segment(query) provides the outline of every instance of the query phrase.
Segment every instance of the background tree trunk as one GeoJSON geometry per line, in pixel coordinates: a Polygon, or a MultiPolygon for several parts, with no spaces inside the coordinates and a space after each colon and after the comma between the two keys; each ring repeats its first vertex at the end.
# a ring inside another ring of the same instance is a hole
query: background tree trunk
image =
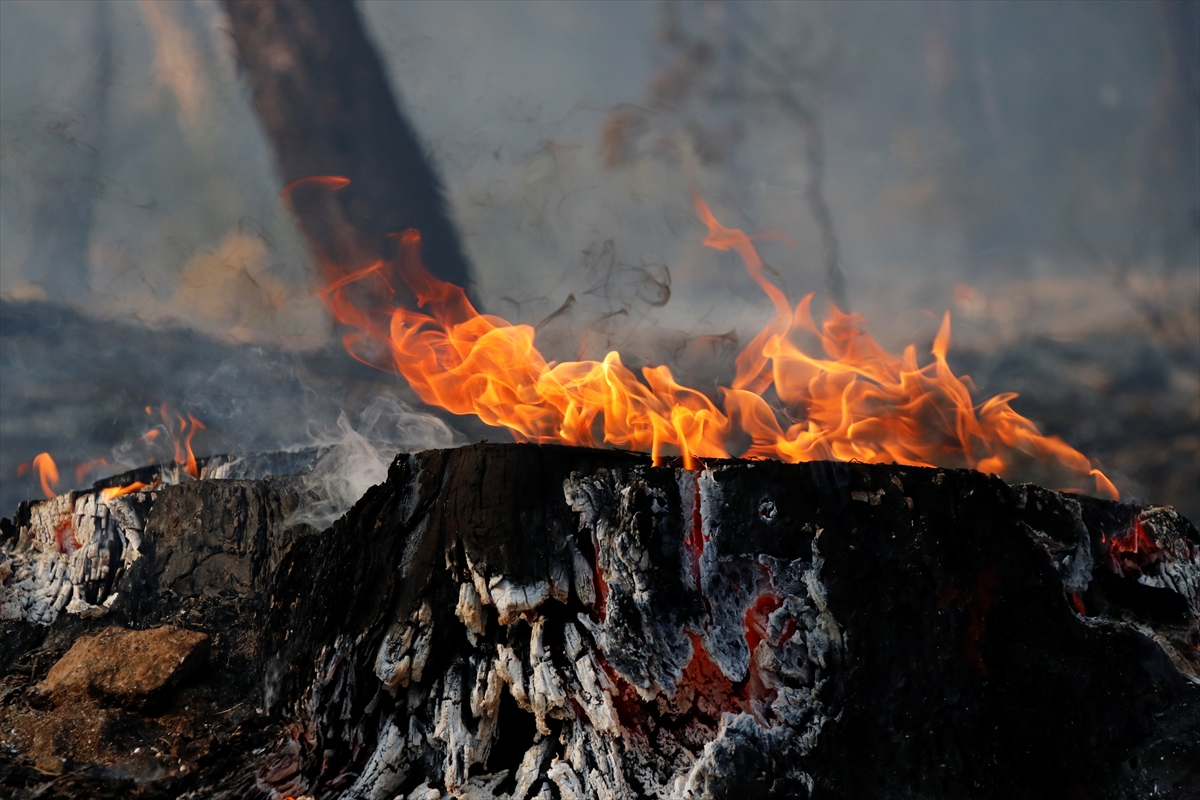
{"type": "Polygon", "coordinates": [[[387,235],[415,227],[422,234],[424,262],[436,276],[464,287],[470,286],[471,270],[446,207],[441,185],[412,127],[401,112],[386,75],[385,66],[369,38],[355,4],[339,0],[224,0],[241,70],[252,88],[254,104],[275,154],[283,184],[314,176],[343,176],[351,183],[339,192],[315,185],[298,186],[291,193],[292,208],[317,258],[328,257],[345,268],[359,267],[395,252],[387,235]]]}

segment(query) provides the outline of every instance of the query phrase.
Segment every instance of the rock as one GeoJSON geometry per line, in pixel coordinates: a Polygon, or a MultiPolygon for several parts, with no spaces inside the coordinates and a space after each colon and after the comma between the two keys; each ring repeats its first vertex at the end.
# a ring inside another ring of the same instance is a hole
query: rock
{"type": "Polygon", "coordinates": [[[35,764],[35,769],[40,773],[47,775],[61,775],[65,770],[65,764],[64,759],[54,756],[46,756],[37,760],[35,764]]]}
{"type": "Polygon", "coordinates": [[[132,630],[109,628],[95,635],[80,637],[50,671],[37,690],[60,703],[74,695],[105,700],[126,708],[142,709],[162,699],[173,689],[206,664],[210,649],[210,637],[203,633],[164,626],[147,630],[132,630]]]}

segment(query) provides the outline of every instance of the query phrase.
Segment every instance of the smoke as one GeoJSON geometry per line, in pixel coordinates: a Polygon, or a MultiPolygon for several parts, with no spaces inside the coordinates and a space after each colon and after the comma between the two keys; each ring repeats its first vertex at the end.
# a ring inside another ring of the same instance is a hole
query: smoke
{"type": "Polygon", "coordinates": [[[181,128],[187,133],[198,130],[201,119],[208,110],[208,80],[205,76],[207,67],[190,34],[175,16],[172,4],[157,3],[152,0],[139,0],[139,8],[144,16],[155,47],[154,66],[158,82],[172,91],[178,103],[181,128]]]}
{"type": "Polygon", "coordinates": [[[372,400],[360,415],[357,426],[352,424],[344,410],[339,416],[334,430],[313,431],[311,444],[321,449],[322,453],[311,471],[304,476],[301,504],[285,521],[285,525],[306,524],[323,531],[361,498],[367,489],[384,481],[390,464],[398,453],[453,447],[465,444],[465,438],[437,417],[417,411],[396,397],[380,396],[372,400]]]}
{"type": "Polygon", "coordinates": [[[0,298],[65,303],[97,319],[136,319],[152,327],[183,326],[225,341],[311,351],[329,338],[329,324],[311,292],[303,241],[277,199],[278,187],[270,156],[227,49],[220,6],[212,2],[105,2],[88,3],[88,13],[63,17],[53,4],[0,4],[0,227],[0,298]]]}
{"type": "MultiPolygon", "coordinates": [[[[953,360],[974,350],[997,358],[969,369],[983,393],[1022,390],[1016,407],[1087,453],[1200,515],[1195,485],[1200,376],[1197,251],[1197,3],[1118,4],[609,3],[361,3],[362,12],[408,113],[442,175],[486,311],[538,327],[538,344],[552,360],[595,358],[617,349],[627,364],[666,364],[687,384],[709,388],[771,312],[733,255],[705,251],[689,197],[697,187],[720,219],[749,231],[781,230],[800,246],[762,241],[762,255],[792,300],[826,286],[826,236],[807,199],[815,178],[792,103],[799,101],[816,116],[825,137],[821,190],[833,222],[853,304],[888,349],[929,341],[942,309],[955,309],[953,360]],[[1158,384],[1127,377],[1162,361],[1158,384]],[[1074,392],[1064,406],[1048,381],[1074,392]]],[[[328,440],[349,440],[337,412],[369,443],[379,440],[353,412],[391,390],[415,402],[393,375],[372,372],[345,357],[315,299],[303,240],[280,203],[272,159],[235,68],[220,6],[212,0],[92,4],[88,14],[63,15],[55,3],[0,3],[0,167],[0,504],[39,493],[14,477],[17,464],[46,449],[63,463],[89,461],[142,430],[145,403],[193,411],[211,425],[197,445],[207,453],[269,451],[302,440],[310,423],[329,426],[328,440]]]]}

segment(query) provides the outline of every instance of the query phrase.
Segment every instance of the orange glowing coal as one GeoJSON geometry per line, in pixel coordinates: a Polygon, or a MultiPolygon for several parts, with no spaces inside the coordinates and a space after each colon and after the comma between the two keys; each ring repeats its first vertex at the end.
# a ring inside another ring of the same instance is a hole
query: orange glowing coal
{"type": "Polygon", "coordinates": [[[157,476],[151,485],[140,481],[136,481],[128,485],[117,487],[110,487],[106,488],[101,491],[101,500],[106,501],[118,497],[147,489],[154,489],[161,480],[157,476]]]}
{"type": "MultiPolygon", "coordinates": [[[[886,352],[865,330],[863,317],[834,309],[819,328],[810,314],[811,294],[793,308],[782,291],[765,277],[761,258],[747,233],[721,225],[698,196],[695,210],[708,229],[705,245],[736,252],[775,307],[774,319],[738,354],[735,379],[714,398],[677,382],[667,366],[646,367],[635,373],[612,351],[600,361],[548,362],[536,348],[534,328],[477,312],[460,287],[436,279],[421,265],[419,232],[411,229],[401,234],[398,258],[352,269],[321,259],[325,287],[320,293],[334,317],[352,330],[343,337],[347,351],[366,364],[399,372],[425,403],[509,429],[518,441],[593,446],[603,443],[651,453],[657,465],[665,455],[678,455],[689,469],[700,459],[740,456],[793,462],[826,459],[921,466],[966,467],[1004,475],[1019,461],[1031,459],[1058,464],[1082,482],[1093,478],[1098,491],[1116,500],[1117,489],[1081,454],[1056,437],[1047,437],[1008,405],[1016,394],[1000,394],[976,405],[967,382],[954,375],[945,359],[951,337],[948,313],[932,345],[932,362],[920,365],[913,345],[898,356],[886,352]],[[415,294],[418,311],[403,307],[394,297],[398,279],[415,294]],[[815,335],[825,355],[810,355],[799,340],[815,335]],[[783,409],[777,412],[764,397],[774,397],[783,409]]],[[[343,178],[305,179],[333,191],[349,183],[343,178]]]]}

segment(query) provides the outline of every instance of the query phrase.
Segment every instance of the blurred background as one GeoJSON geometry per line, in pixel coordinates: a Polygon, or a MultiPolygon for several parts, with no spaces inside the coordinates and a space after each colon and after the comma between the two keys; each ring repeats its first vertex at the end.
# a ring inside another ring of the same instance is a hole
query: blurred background
{"type": "MultiPolygon", "coordinates": [[[[763,258],[794,302],[809,291],[863,314],[882,344],[928,348],[944,310],[953,312],[952,367],[973,377],[981,395],[1019,391],[1013,407],[1099,462],[1128,498],[1175,505],[1195,522],[1200,518],[1200,10],[1198,2],[615,2],[360,2],[358,6],[399,101],[440,177],[474,275],[475,294],[488,312],[538,326],[539,344],[551,358],[597,357],[618,348],[627,364],[666,363],[686,382],[706,389],[728,375],[735,352],[767,319],[771,308],[732,254],[704,249],[690,194],[697,188],[723,223],[750,231],[776,229],[796,243],[763,242],[763,258]]],[[[138,457],[127,445],[149,426],[146,405],[193,413],[208,426],[194,441],[199,453],[246,452],[308,444],[382,394],[416,402],[401,380],[348,359],[314,291],[317,280],[304,239],[280,202],[276,164],[239,71],[225,13],[216,1],[5,0],[0,5],[0,514],[42,491],[21,464],[48,450],[62,468],[61,490],[99,476],[72,468],[103,456],[114,466],[138,457]]],[[[509,438],[465,419],[446,418],[465,437],[509,438]]]]}

